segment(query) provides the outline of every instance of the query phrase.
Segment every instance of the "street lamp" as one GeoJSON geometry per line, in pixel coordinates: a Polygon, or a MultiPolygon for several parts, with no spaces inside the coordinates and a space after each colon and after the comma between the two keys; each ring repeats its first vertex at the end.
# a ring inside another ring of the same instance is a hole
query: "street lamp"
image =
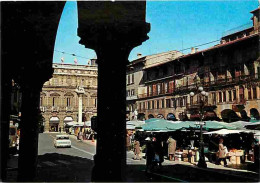
{"type": "MultiPolygon", "coordinates": [[[[207,168],[207,165],[205,161],[204,148],[203,136],[202,131],[202,126],[206,123],[202,122],[203,116],[203,114],[204,110],[203,112],[204,100],[201,98],[204,98],[204,96],[208,96],[208,93],[203,90],[203,87],[199,87],[198,90],[198,95],[202,95],[198,98],[200,98],[199,104],[200,110],[199,109],[200,118],[200,122],[196,124],[199,124],[200,126],[200,152],[199,161],[197,165],[199,167],[203,168],[207,168]]],[[[194,92],[190,92],[190,96],[192,97],[196,94],[194,92]]]]}

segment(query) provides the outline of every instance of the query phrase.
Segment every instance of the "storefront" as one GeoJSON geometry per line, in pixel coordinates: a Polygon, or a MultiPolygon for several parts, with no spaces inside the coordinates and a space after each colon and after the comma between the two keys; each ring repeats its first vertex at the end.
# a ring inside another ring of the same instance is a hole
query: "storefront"
{"type": "Polygon", "coordinates": [[[49,123],[50,128],[49,131],[52,132],[58,132],[59,128],[58,129],[59,125],[59,121],[60,121],[58,117],[51,117],[50,120],[50,125],[49,123]]]}

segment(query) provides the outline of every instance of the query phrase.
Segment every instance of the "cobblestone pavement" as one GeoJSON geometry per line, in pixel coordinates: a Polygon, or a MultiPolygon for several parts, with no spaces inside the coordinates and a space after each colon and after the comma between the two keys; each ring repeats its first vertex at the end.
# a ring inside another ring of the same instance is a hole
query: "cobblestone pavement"
{"type": "MultiPolygon", "coordinates": [[[[132,151],[128,151],[127,154],[126,181],[129,182],[259,182],[259,172],[255,171],[241,170],[214,164],[207,162],[208,168],[206,169],[199,168],[195,165],[186,162],[178,161],[170,161],[165,159],[162,165],[162,169],[156,168],[154,172],[147,174],[145,171],[146,167],[145,165],[146,159],[138,160],[133,160],[134,155],[132,151]]],[[[95,148],[96,142],[88,141],[77,142],[75,136],[70,136],[77,149],[53,149],[52,134],[46,134],[44,135],[40,135],[40,143],[44,143],[45,145],[38,148],[42,148],[39,154],[38,161],[36,182],[91,182],[91,171],[94,163],[91,157],[95,148]],[[78,151],[76,156],[75,152],[78,151]],[[84,152],[86,151],[92,151],[90,152],[84,152]],[[46,145],[49,144],[49,147],[46,145]]],[[[12,182],[16,181],[17,173],[17,164],[18,156],[14,155],[8,161],[8,182],[12,182]]]]}

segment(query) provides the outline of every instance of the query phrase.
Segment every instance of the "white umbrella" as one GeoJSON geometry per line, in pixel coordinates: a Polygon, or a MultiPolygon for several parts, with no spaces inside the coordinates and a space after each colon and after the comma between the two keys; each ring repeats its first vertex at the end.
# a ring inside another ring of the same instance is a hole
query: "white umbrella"
{"type": "Polygon", "coordinates": [[[85,123],[85,126],[91,126],[91,121],[87,121],[83,123],[85,123]]]}
{"type": "Polygon", "coordinates": [[[246,132],[245,130],[234,130],[223,129],[219,130],[210,132],[203,133],[206,134],[217,134],[222,135],[233,134],[237,133],[246,132]]]}

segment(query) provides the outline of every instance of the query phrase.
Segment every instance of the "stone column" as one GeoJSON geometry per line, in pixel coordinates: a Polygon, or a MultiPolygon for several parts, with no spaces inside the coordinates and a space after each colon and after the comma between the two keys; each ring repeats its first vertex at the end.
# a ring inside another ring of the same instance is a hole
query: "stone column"
{"type": "Polygon", "coordinates": [[[21,84],[22,94],[21,120],[20,125],[20,130],[21,128],[20,135],[19,155],[18,164],[18,181],[32,181],[36,174],[37,161],[38,151],[38,122],[40,111],[39,105],[40,93],[43,83],[42,84],[30,82],[25,83],[21,84]]]}
{"type": "Polygon", "coordinates": [[[80,43],[95,50],[97,54],[98,72],[98,90],[97,123],[97,145],[96,154],[94,160],[95,165],[92,171],[92,181],[101,181],[105,182],[110,181],[125,181],[126,153],[125,142],[126,144],[126,124],[125,120],[126,112],[126,66],[128,62],[128,57],[131,50],[135,47],[139,45],[148,38],[146,34],[149,30],[149,26],[145,21],[145,12],[146,6],[145,1],[125,2],[88,2],[78,1],[79,25],[78,34],[81,38],[80,43]]]}
{"type": "Polygon", "coordinates": [[[83,95],[85,92],[83,87],[81,86],[79,86],[76,90],[77,95],[78,93],[78,123],[82,123],[82,99],[83,95]]]}

